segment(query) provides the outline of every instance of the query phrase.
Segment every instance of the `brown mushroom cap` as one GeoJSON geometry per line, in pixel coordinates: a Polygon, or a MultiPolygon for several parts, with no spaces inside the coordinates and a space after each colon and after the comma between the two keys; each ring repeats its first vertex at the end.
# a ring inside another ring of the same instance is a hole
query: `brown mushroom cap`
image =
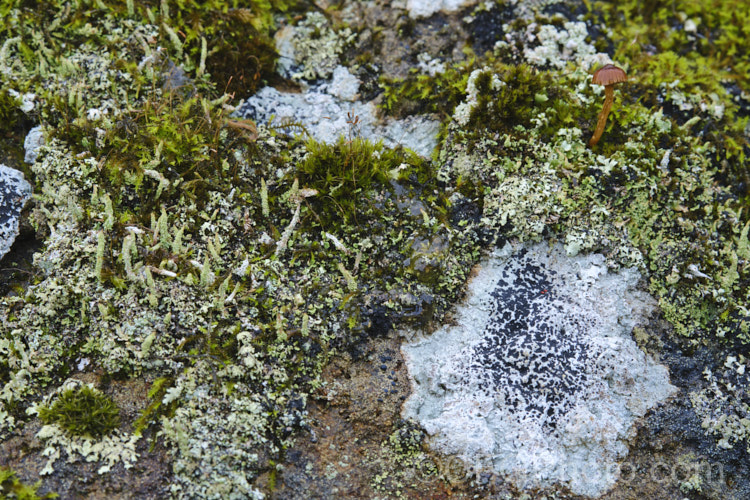
{"type": "Polygon", "coordinates": [[[593,76],[592,83],[595,84],[607,86],[613,84],[627,81],[627,75],[622,69],[611,64],[607,64],[596,71],[593,76]]]}

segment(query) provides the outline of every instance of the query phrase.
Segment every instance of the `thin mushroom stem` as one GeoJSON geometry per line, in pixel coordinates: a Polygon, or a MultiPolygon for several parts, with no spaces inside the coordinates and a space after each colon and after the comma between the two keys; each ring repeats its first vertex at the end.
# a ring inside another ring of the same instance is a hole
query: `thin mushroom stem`
{"type": "Polygon", "coordinates": [[[589,145],[591,148],[597,144],[603,133],[606,123],[609,114],[614,100],[614,85],[605,85],[605,98],[603,107],[598,117],[597,125],[594,134],[590,140],[589,145]]]}

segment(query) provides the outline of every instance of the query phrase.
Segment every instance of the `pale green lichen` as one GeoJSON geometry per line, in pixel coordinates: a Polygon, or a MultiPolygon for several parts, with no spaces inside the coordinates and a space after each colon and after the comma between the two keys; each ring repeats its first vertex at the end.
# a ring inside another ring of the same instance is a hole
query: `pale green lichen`
{"type": "MultiPolygon", "coordinates": [[[[181,398],[180,406],[172,417],[162,419],[161,435],[174,445],[177,451],[173,468],[177,479],[171,487],[172,494],[176,497],[187,495],[210,499],[233,498],[263,498],[262,494],[252,487],[253,472],[264,463],[259,454],[278,453],[279,449],[270,439],[268,429],[275,424],[268,411],[269,401],[245,384],[242,380],[251,380],[261,369],[260,364],[253,364],[254,370],[246,370],[234,365],[221,369],[208,363],[200,363],[193,369],[186,371],[176,383],[180,389],[179,395],[174,393],[163,400],[167,404],[175,398],[181,398]],[[198,383],[199,379],[211,379],[212,373],[222,379],[233,381],[231,394],[224,388],[198,383]],[[202,471],[200,477],[196,476],[196,471],[202,471]]],[[[269,403],[273,406],[284,402],[277,400],[269,403]]],[[[288,425],[295,425],[295,421],[289,420],[288,425]]]]}
{"type": "Polygon", "coordinates": [[[293,56],[301,69],[291,76],[296,79],[312,80],[329,78],[339,63],[339,57],[345,46],[354,40],[355,36],[349,28],[343,28],[339,30],[334,30],[324,15],[319,12],[311,12],[299,23],[295,26],[291,40],[293,48],[293,56]]]}
{"type": "Polygon", "coordinates": [[[720,448],[731,449],[738,445],[744,447],[750,454],[750,403],[745,389],[750,381],[749,374],[745,372],[750,366],[745,356],[741,355],[736,356],[731,355],[726,357],[723,367],[719,371],[714,372],[706,368],[703,373],[707,385],[705,389],[695,391],[690,394],[690,400],[694,409],[702,421],[702,427],[710,434],[719,438],[717,443],[720,448]]]}
{"type": "Polygon", "coordinates": [[[427,481],[436,480],[441,476],[440,467],[422,446],[426,436],[425,432],[411,422],[401,421],[386,440],[381,443],[378,451],[367,458],[375,464],[379,462],[397,464],[393,469],[382,467],[386,469],[371,478],[369,486],[385,498],[395,498],[402,499],[411,498],[405,490],[421,491],[427,481]]]}
{"type": "Polygon", "coordinates": [[[99,462],[103,464],[96,470],[100,474],[109,473],[116,464],[122,464],[127,469],[134,466],[138,457],[135,448],[140,436],[115,431],[113,434],[104,436],[100,439],[83,436],[72,437],[59,428],[53,425],[44,425],[35,437],[44,442],[44,450],[42,454],[48,457],[48,462],[39,474],[44,475],[54,473],[54,465],[57,460],[66,456],[68,463],[79,461],[90,462],[99,462]]]}

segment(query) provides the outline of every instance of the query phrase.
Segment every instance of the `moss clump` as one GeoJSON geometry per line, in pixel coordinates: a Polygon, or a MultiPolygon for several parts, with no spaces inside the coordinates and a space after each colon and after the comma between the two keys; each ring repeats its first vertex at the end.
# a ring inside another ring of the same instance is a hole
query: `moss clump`
{"type": "Polygon", "coordinates": [[[14,131],[18,123],[25,117],[20,109],[21,102],[17,97],[13,96],[5,89],[0,90],[0,134],[5,135],[14,131]]]}
{"type": "Polygon", "coordinates": [[[380,77],[379,84],[384,92],[384,97],[380,106],[387,114],[400,118],[411,114],[436,113],[442,116],[450,116],[455,108],[464,97],[469,74],[476,65],[476,60],[473,56],[466,61],[452,65],[443,72],[432,75],[422,73],[414,67],[406,78],[393,78],[384,75],[380,77]]]}
{"type": "Polygon", "coordinates": [[[468,80],[466,100],[456,107],[454,118],[462,127],[459,134],[470,146],[485,138],[496,140],[505,133],[515,137],[527,137],[530,128],[538,128],[544,139],[549,139],[561,128],[567,126],[576,126],[579,119],[573,108],[575,100],[569,91],[555,83],[551,72],[538,70],[526,64],[510,65],[491,60],[487,66],[472,72],[468,80]]]}
{"type": "Polygon", "coordinates": [[[75,435],[81,436],[88,435],[95,437],[100,437],[110,433],[120,425],[120,412],[116,404],[108,397],[102,393],[87,386],[82,386],[78,388],[70,388],[63,390],[51,406],[46,406],[39,409],[39,418],[47,425],[54,424],[75,435]]]}
{"type": "Polygon", "coordinates": [[[217,181],[223,177],[220,138],[222,127],[227,121],[222,111],[199,96],[185,97],[179,92],[171,92],[165,95],[153,94],[141,107],[122,116],[107,132],[96,155],[106,159],[101,172],[103,178],[99,180],[113,199],[115,211],[132,211],[135,221],[148,225],[148,217],[160,203],[173,202],[175,197],[186,195],[194,199],[216,186],[217,181]]]}
{"type": "Polygon", "coordinates": [[[0,467],[0,498],[11,500],[36,500],[57,498],[59,495],[52,493],[48,493],[43,496],[38,496],[37,492],[41,485],[41,480],[33,485],[26,484],[19,480],[15,473],[12,469],[5,467],[0,467]]]}
{"type": "Polygon", "coordinates": [[[407,150],[385,148],[381,142],[376,143],[360,138],[348,140],[342,136],[337,143],[332,145],[312,140],[308,142],[306,146],[308,153],[304,162],[299,169],[300,180],[303,186],[315,189],[319,192],[318,201],[313,203],[313,208],[318,216],[323,220],[331,222],[342,219],[346,222],[356,222],[357,204],[364,203],[372,197],[364,195],[372,186],[385,184],[391,179],[398,180],[400,171],[422,166],[423,162],[417,155],[407,150]]]}
{"type": "Polygon", "coordinates": [[[22,146],[24,137],[32,127],[32,120],[22,110],[23,101],[18,94],[10,91],[7,89],[0,89],[0,163],[3,163],[15,166],[22,165],[22,160],[24,156],[24,152],[22,146]]]}
{"type": "Polygon", "coordinates": [[[262,82],[273,78],[277,55],[273,41],[269,36],[257,30],[253,23],[254,16],[249,9],[234,9],[225,14],[220,14],[206,35],[212,34],[212,38],[219,41],[214,51],[206,60],[206,68],[217,88],[231,94],[238,98],[244,98],[253,95],[262,82]]]}
{"type": "Polygon", "coordinates": [[[531,124],[531,119],[541,111],[548,107],[549,98],[547,94],[552,78],[548,72],[539,71],[527,65],[522,65],[502,67],[496,74],[504,84],[494,89],[493,82],[494,75],[486,72],[480,73],[475,84],[478,92],[477,104],[472,110],[469,123],[474,130],[485,129],[490,131],[501,132],[511,131],[514,127],[521,126],[527,129],[531,124]]]}

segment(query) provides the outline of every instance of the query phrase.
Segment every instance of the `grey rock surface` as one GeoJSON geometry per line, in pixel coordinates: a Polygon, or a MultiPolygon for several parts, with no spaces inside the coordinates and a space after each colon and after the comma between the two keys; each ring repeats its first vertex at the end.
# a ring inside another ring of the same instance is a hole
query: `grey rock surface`
{"type": "Polygon", "coordinates": [[[531,247],[512,248],[509,244],[485,262],[469,286],[466,303],[457,309],[454,323],[402,347],[414,391],[403,406],[402,416],[416,420],[429,433],[431,446],[444,454],[459,456],[467,466],[504,475],[522,488],[564,485],[578,495],[598,496],[615,484],[619,474],[617,463],[628,454],[627,440],[634,436],[634,421],[677,390],[669,382],[668,370],[644,354],[631,338],[632,328],[643,323],[654,307],[653,299],[635,288],[641,276],[635,269],[625,269],[615,274],[608,271],[602,254],[568,257],[560,245],[550,248],[544,243],[531,247]]]}
{"type": "Polygon", "coordinates": [[[24,161],[31,164],[35,162],[38,155],[39,148],[44,145],[45,141],[43,131],[41,126],[36,126],[31,129],[26,136],[24,143],[25,154],[24,161]]]}
{"type": "Polygon", "coordinates": [[[19,231],[19,221],[21,212],[25,204],[31,196],[32,188],[30,184],[25,180],[22,172],[0,164],[0,259],[2,259],[9,251],[19,231]]]}
{"type": "MultiPolygon", "coordinates": [[[[271,87],[265,87],[239,107],[236,113],[243,117],[274,126],[292,123],[302,124],[315,139],[331,144],[336,142],[340,136],[358,136],[377,141],[382,139],[386,146],[393,147],[400,145],[413,150],[422,156],[429,157],[437,144],[437,137],[440,122],[421,116],[400,120],[379,120],[375,104],[355,101],[358,86],[355,77],[341,66],[334,71],[332,80],[309,88],[306,92],[300,93],[281,92],[271,87]]],[[[300,132],[298,127],[289,130],[300,132]]]]}

